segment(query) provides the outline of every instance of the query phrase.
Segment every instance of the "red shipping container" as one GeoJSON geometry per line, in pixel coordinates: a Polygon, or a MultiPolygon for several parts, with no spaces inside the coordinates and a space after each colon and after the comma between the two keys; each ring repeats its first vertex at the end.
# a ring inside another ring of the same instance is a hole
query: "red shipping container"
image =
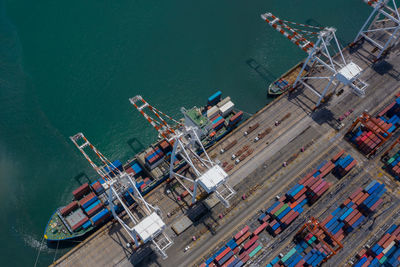
{"type": "Polygon", "coordinates": [[[279,227],[274,231],[274,235],[279,235],[277,234],[281,233],[282,229],[283,228],[279,227]]]}
{"type": "Polygon", "coordinates": [[[343,205],[348,205],[346,204],[350,203],[351,199],[350,201],[350,198],[347,198],[343,203],[343,205]]]}
{"type": "Polygon", "coordinates": [[[299,198],[299,199],[296,200],[296,202],[301,203],[306,197],[305,193],[303,196],[302,194],[299,198]]]}
{"type": "Polygon", "coordinates": [[[288,218],[285,222],[285,224],[289,225],[289,224],[293,222],[293,220],[299,216],[299,214],[296,210],[292,215],[292,216],[288,218]]]}
{"type": "Polygon", "coordinates": [[[226,267],[230,265],[228,264],[230,264],[234,261],[235,261],[236,258],[234,256],[232,257],[226,262],[222,265],[222,267],[226,267]]]}
{"type": "Polygon", "coordinates": [[[135,173],[133,169],[131,168],[133,167],[129,167],[125,170],[126,172],[126,173],[130,174],[135,175],[135,173]]]}
{"type": "Polygon", "coordinates": [[[240,111],[239,112],[235,114],[235,115],[230,118],[230,122],[234,122],[237,118],[243,115],[243,113],[244,112],[240,111]]]}
{"type": "Polygon", "coordinates": [[[86,183],[82,185],[73,191],[73,194],[76,200],[78,200],[84,195],[90,191],[90,187],[88,183],[86,183]]]}
{"type": "Polygon", "coordinates": [[[358,189],[351,194],[349,198],[352,200],[362,191],[362,189],[360,186],[358,189]]]}
{"type": "Polygon", "coordinates": [[[246,263],[250,258],[248,254],[246,254],[245,257],[244,257],[240,260],[244,263],[246,263]]]}
{"type": "Polygon", "coordinates": [[[250,232],[246,232],[243,236],[236,241],[237,245],[239,245],[243,243],[251,234],[250,232]]]}
{"type": "Polygon", "coordinates": [[[300,267],[305,265],[305,263],[304,259],[302,259],[294,266],[296,267],[300,267]]]}
{"type": "Polygon", "coordinates": [[[268,213],[262,220],[263,222],[267,222],[270,218],[270,216],[268,213]]]}
{"type": "Polygon", "coordinates": [[[315,192],[315,190],[323,181],[324,180],[320,179],[312,185],[310,189],[315,192]]]}
{"type": "Polygon", "coordinates": [[[314,173],[312,173],[312,172],[305,175],[305,176],[297,183],[302,184],[306,181],[307,181],[307,178],[308,180],[316,171],[317,170],[313,171],[314,173]]]}
{"type": "Polygon", "coordinates": [[[101,203],[100,203],[97,205],[87,212],[87,213],[90,217],[95,214],[103,208],[103,204],[101,203]]]}
{"type": "Polygon", "coordinates": [[[239,247],[236,247],[233,251],[234,254],[238,254],[239,250],[239,247]]]}
{"type": "Polygon", "coordinates": [[[277,212],[277,211],[285,204],[281,202],[269,213],[273,214],[277,212]]]}
{"type": "Polygon", "coordinates": [[[78,206],[78,202],[76,201],[74,201],[72,202],[60,210],[61,215],[65,216],[66,215],[77,208],[78,206]]]}
{"type": "Polygon", "coordinates": [[[396,236],[392,235],[384,242],[383,246],[382,244],[382,248],[384,248],[384,249],[388,247],[392,241],[393,242],[396,238],[396,236]]]}
{"type": "Polygon", "coordinates": [[[353,203],[356,203],[364,194],[364,192],[359,192],[361,193],[357,193],[359,194],[353,199],[352,200],[353,203]]]}
{"type": "Polygon", "coordinates": [[[368,193],[364,193],[363,196],[360,197],[356,202],[357,205],[359,205],[365,201],[369,196],[369,195],[368,193]]]}
{"type": "Polygon", "coordinates": [[[216,261],[220,261],[223,257],[231,251],[231,250],[228,246],[227,248],[218,255],[217,255],[215,259],[216,261]]]}
{"type": "Polygon", "coordinates": [[[395,235],[396,236],[400,234],[400,226],[399,226],[393,231],[392,235],[395,235]]]}
{"type": "Polygon", "coordinates": [[[335,162],[344,154],[345,150],[341,150],[340,152],[335,155],[332,159],[332,162],[335,162]]]}
{"type": "Polygon", "coordinates": [[[258,239],[258,236],[255,236],[253,237],[248,241],[244,244],[243,248],[246,250],[252,246],[258,239]]]}
{"type": "Polygon", "coordinates": [[[293,198],[296,200],[308,190],[304,187],[304,188],[301,189],[293,198]]]}
{"type": "Polygon", "coordinates": [[[357,163],[357,162],[358,161],[354,160],[343,170],[346,172],[350,171],[357,163]]]}
{"type": "Polygon", "coordinates": [[[358,212],[358,210],[353,210],[345,219],[344,221],[348,223],[358,212]]]}
{"type": "Polygon", "coordinates": [[[257,235],[264,230],[267,226],[268,225],[267,222],[265,222],[259,226],[254,232],[254,235],[257,235]]]}
{"type": "Polygon", "coordinates": [[[334,215],[330,214],[325,218],[326,219],[322,221],[321,225],[324,226],[334,217],[332,216],[334,215]]]}
{"type": "Polygon", "coordinates": [[[89,220],[88,219],[85,215],[85,218],[84,218],[80,221],[71,227],[72,230],[74,231],[78,229],[85,223],[89,220]]]}
{"type": "Polygon", "coordinates": [[[349,225],[351,226],[363,215],[361,213],[357,213],[349,222],[349,225]]]}
{"type": "Polygon", "coordinates": [[[246,233],[248,232],[249,228],[250,227],[246,225],[243,229],[238,232],[234,237],[235,240],[237,240],[241,237],[246,233]]]}
{"type": "Polygon", "coordinates": [[[79,201],[81,206],[88,202],[89,201],[96,196],[92,191],[91,193],[86,196],[81,200],[79,201]]]}
{"type": "Polygon", "coordinates": [[[239,259],[241,260],[247,256],[248,256],[248,253],[247,252],[243,252],[239,255],[239,259]]]}
{"type": "Polygon", "coordinates": [[[369,209],[372,211],[374,211],[383,201],[382,197],[381,199],[380,199],[369,209]]]}
{"type": "Polygon", "coordinates": [[[324,187],[327,183],[327,182],[323,180],[315,189],[314,192],[316,193],[324,187]]]}
{"type": "Polygon", "coordinates": [[[317,193],[317,196],[321,196],[323,194],[328,190],[331,185],[331,183],[327,182],[329,183],[326,183],[324,187],[320,189],[317,193]]]}
{"type": "Polygon", "coordinates": [[[281,220],[282,223],[286,223],[287,220],[292,216],[295,211],[294,210],[290,210],[281,220]]]}

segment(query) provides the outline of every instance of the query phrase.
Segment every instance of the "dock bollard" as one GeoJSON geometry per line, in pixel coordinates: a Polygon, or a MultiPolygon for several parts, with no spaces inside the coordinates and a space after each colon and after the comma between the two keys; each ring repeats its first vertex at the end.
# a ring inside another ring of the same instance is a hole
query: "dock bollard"
{"type": "Polygon", "coordinates": [[[283,162],[283,167],[286,167],[287,166],[287,162],[285,162],[287,161],[283,162]]]}
{"type": "Polygon", "coordinates": [[[246,198],[246,194],[243,194],[242,196],[242,200],[245,200],[246,198]]]}

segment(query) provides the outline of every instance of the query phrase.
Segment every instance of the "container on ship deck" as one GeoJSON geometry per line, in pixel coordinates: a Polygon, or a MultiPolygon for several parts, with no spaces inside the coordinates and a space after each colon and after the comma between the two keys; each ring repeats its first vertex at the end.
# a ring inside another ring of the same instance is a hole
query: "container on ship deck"
{"type": "Polygon", "coordinates": [[[211,108],[207,110],[207,118],[210,119],[220,113],[220,111],[218,107],[216,106],[215,106],[211,107],[211,108]]]}
{"type": "Polygon", "coordinates": [[[104,222],[104,220],[108,218],[110,214],[109,210],[105,208],[94,216],[93,215],[92,220],[95,226],[99,225],[100,223],[104,222]]]}
{"type": "Polygon", "coordinates": [[[159,146],[164,153],[168,152],[172,149],[170,144],[167,141],[163,140],[163,141],[159,143],[159,146]]]}
{"type": "Polygon", "coordinates": [[[216,105],[220,100],[222,95],[221,91],[217,91],[217,92],[213,94],[213,95],[208,98],[208,105],[216,105]]]}
{"type": "Polygon", "coordinates": [[[98,201],[97,201],[91,205],[86,209],[85,210],[89,217],[90,215],[90,217],[95,214],[103,208],[103,205],[99,199],[98,201]]]}
{"type": "Polygon", "coordinates": [[[224,117],[230,113],[233,109],[234,107],[234,103],[230,101],[224,104],[224,105],[220,107],[221,115],[224,117]]]}
{"type": "Polygon", "coordinates": [[[73,191],[73,194],[76,200],[78,200],[84,195],[90,191],[90,187],[88,183],[86,183],[82,185],[73,191]]]}
{"type": "Polygon", "coordinates": [[[74,201],[72,202],[60,210],[61,215],[65,216],[66,215],[77,208],[78,206],[78,202],[76,201],[74,201]]]}
{"type": "Polygon", "coordinates": [[[222,128],[224,125],[225,121],[226,120],[222,119],[220,120],[216,123],[212,125],[212,127],[214,130],[218,130],[222,128]]]}
{"type": "Polygon", "coordinates": [[[83,199],[79,201],[80,205],[84,208],[86,208],[92,204],[93,202],[97,201],[97,197],[92,191],[91,193],[84,197],[83,199]]]}
{"type": "Polygon", "coordinates": [[[72,230],[75,231],[80,228],[83,224],[87,222],[89,219],[85,216],[82,220],[78,222],[71,227],[72,230]]]}
{"type": "Polygon", "coordinates": [[[217,104],[217,105],[219,108],[226,104],[227,102],[231,101],[231,98],[228,96],[226,97],[217,104]]]}
{"type": "Polygon", "coordinates": [[[96,181],[96,182],[92,184],[92,187],[97,194],[102,194],[100,193],[104,192],[104,188],[103,187],[99,181],[96,181]]]}

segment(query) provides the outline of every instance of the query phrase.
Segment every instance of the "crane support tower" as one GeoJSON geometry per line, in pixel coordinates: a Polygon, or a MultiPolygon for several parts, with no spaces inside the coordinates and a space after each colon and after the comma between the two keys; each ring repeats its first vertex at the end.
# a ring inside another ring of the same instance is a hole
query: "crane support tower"
{"type": "Polygon", "coordinates": [[[364,96],[367,84],[359,79],[362,72],[361,67],[351,61],[347,63],[342,53],[342,49],[335,35],[336,29],[331,27],[318,27],[282,20],[271,13],[261,14],[261,18],[267,22],[271,26],[308,54],[308,56],[303,65],[301,70],[296,79],[293,85],[293,89],[301,84],[319,97],[316,106],[317,108],[323,100],[332,84],[336,85],[335,90],[338,85],[336,80],[346,86],[350,86],[355,93],[360,96],[364,96]],[[322,93],[318,92],[311,84],[307,83],[308,80],[326,80],[328,81],[322,93]],[[302,29],[293,28],[287,24],[294,24],[302,29]],[[328,73],[324,76],[317,76],[316,73],[328,73]],[[311,38],[316,39],[314,42],[311,38]],[[308,40],[305,36],[308,36],[308,40]]]}
{"type": "Polygon", "coordinates": [[[127,173],[117,168],[93,145],[89,141],[81,132],[70,137],[71,140],[89,162],[96,172],[104,179],[106,187],[108,190],[108,200],[113,217],[120,223],[123,228],[134,242],[137,247],[142,243],[146,243],[151,241],[163,258],[167,258],[166,249],[172,245],[172,241],[164,231],[166,226],[160,216],[161,214],[160,210],[147,202],[136,187],[136,181],[127,173]],[[139,219],[138,214],[135,215],[128,206],[123,197],[127,193],[133,198],[140,208],[143,218],[139,219]],[[125,218],[121,218],[114,210],[119,203],[126,213],[125,218]],[[90,153],[98,163],[96,164],[89,155],[90,153]]]}
{"type": "Polygon", "coordinates": [[[200,186],[209,194],[213,192],[225,207],[230,207],[229,200],[236,192],[227,184],[228,174],[216,162],[212,161],[198,136],[196,127],[191,127],[185,126],[181,130],[176,132],[173,150],[172,152],[170,166],[170,176],[171,178],[175,177],[178,181],[189,193],[192,197],[192,204],[196,202],[200,186]],[[178,157],[184,158],[183,159],[191,168],[193,176],[189,177],[174,171],[175,167],[175,162],[178,157]],[[193,190],[191,190],[184,184],[183,179],[193,184],[193,190]]]}
{"type": "Polygon", "coordinates": [[[145,101],[140,95],[129,99],[131,103],[159,133],[160,137],[162,137],[174,147],[170,159],[170,178],[175,178],[192,197],[192,203],[195,203],[200,192],[199,185],[209,194],[214,192],[224,206],[229,207],[229,200],[236,192],[227,184],[228,174],[215,162],[211,160],[204,147],[198,135],[199,131],[197,127],[184,125],[175,120],[171,117],[153,107],[145,101]],[[182,159],[190,168],[193,177],[189,177],[175,171],[176,163],[178,159],[182,159]],[[172,128],[165,120],[167,119],[176,123],[176,127],[172,128]],[[184,180],[193,184],[193,191],[185,185],[184,180]],[[146,108],[152,115],[146,114],[146,108]],[[157,119],[152,118],[155,116],[157,119]]]}
{"type": "Polygon", "coordinates": [[[397,5],[395,0],[365,0],[363,1],[373,8],[371,13],[357,35],[352,45],[353,47],[359,40],[365,39],[379,50],[376,60],[380,59],[383,55],[387,53],[389,49],[398,43],[400,34],[400,17],[397,5]]]}

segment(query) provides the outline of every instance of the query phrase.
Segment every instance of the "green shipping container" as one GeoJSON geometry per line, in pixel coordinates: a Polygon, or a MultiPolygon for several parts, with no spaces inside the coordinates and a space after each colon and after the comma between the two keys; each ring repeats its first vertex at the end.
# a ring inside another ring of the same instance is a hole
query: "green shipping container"
{"type": "Polygon", "coordinates": [[[296,248],[292,248],[282,259],[281,261],[284,263],[296,252],[296,248]]]}
{"type": "Polygon", "coordinates": [[[280,216],[278,215],[285,210],[288,206],[288,204],[284,204],[274,215],[276,216],[280,216]]]}
{"type": "Polygon", "coordinates": [[[387,257],[385,256],[384,256],[378,261],[382,264],[386,261],[387,257]]]}
{"type": "Polygon", "coordinates": [[[257,254],[261,249],[263,247],[260,245],[254,249],[249,255],[250,258],[257,254]]]}

